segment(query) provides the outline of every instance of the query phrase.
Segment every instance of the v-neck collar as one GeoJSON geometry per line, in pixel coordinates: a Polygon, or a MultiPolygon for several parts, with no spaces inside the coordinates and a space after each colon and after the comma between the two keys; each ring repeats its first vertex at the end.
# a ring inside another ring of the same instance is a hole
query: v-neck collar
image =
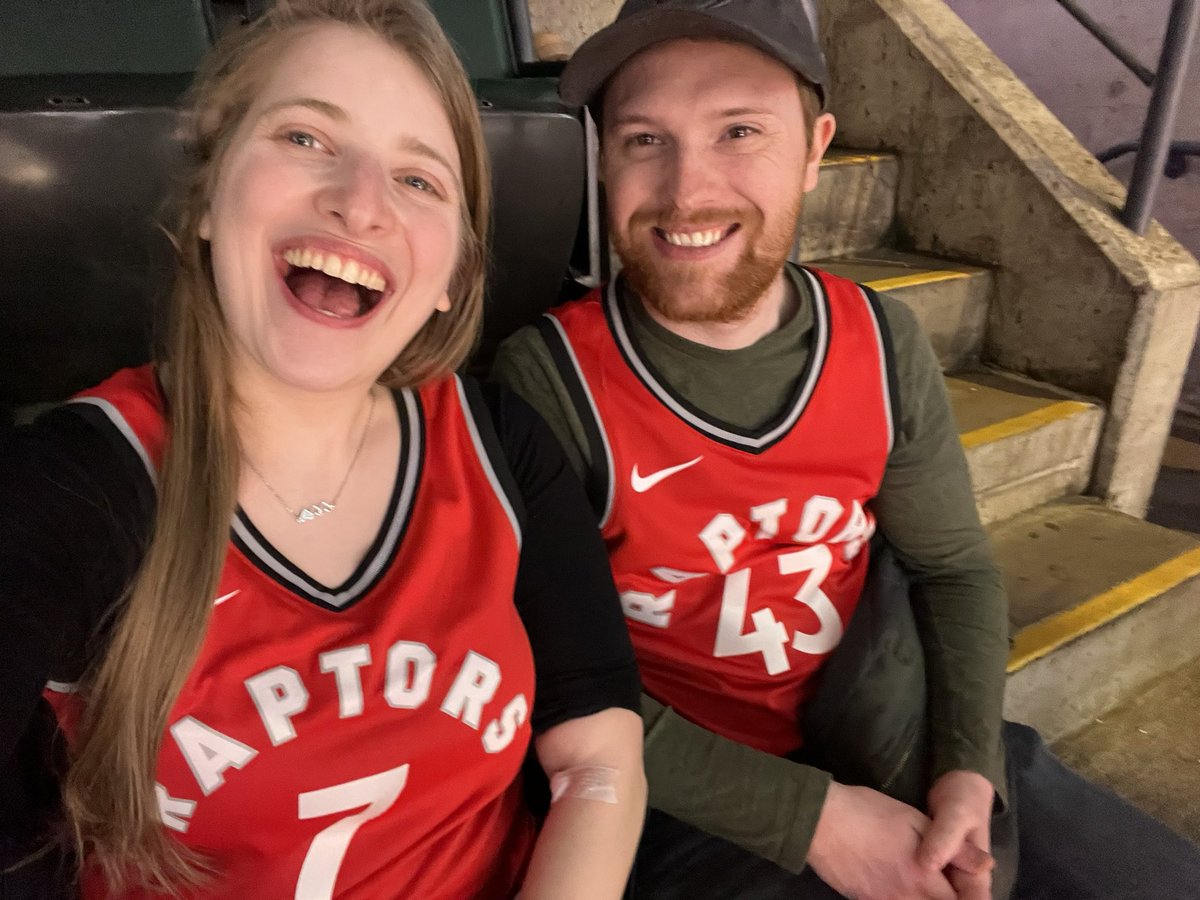
{"type": "Polygon", "coordinates": [[[813,302],[813,319],[811,351],[790,399],[778,415],[756,429],[741,428],[706,414],[673,389],[661,375],[638,343],[628,310],[621,298],[620,279],[616,279],[608,286],[603,306],[610,330],[630,369],[657,400],[688,426],[709,438],[731,447],[755,454],[761,453],[785,437],[800,418],[816,386],[827,355],[830,336],[828,298],[820,280],[808,270],[800,269],[801,276],[806,279],[813,302]]]}
{"type": "Polygon", "coordinates": [[[274,547],[253,524],[239,505],[232,524],[232,542],[260,571],[297,596],[326,609],[337,611],[347,609],[370,592],[387,570],[409,525],[413,503],[423,464],[425,439],[421,406],[416,393],[408,388],[393,393],[399,415],[401,443],[396,481],[381,527],[364,558],[348,579],[339,587],[329,587],[317,581],[297,567],[274,547]]]}

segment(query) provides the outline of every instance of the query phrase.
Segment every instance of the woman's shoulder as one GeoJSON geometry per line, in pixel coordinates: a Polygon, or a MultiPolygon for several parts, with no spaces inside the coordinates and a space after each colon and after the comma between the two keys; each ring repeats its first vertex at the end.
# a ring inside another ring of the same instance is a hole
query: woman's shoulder
{"type": "Polygon", "coordinates": [[[106,518],[123,527],[128,521],[144,518],[152,513],[154,502],[154,468],[136,431],[162,430],[161,415],[157,423],[145,415],[134,429],[119,407],[98,393],[87,393],[46,410],[30,423],[10,429],[0,441],[0,484],[6,497],[7,516],[27,516],[30,509],[54,510],[61,516],[87,516],[101,508],[106,518]]]}

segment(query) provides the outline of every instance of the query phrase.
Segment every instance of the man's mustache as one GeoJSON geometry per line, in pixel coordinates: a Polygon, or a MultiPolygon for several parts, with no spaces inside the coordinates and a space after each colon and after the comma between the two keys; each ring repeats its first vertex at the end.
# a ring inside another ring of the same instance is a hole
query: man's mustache
{"type": "Polygon", "coordinates": [[[756,221],[759,217],[756,211],[744,209],[722,208],[683,213],[675,210],[653,210],[639,211],[632,216],[629,225],[630,229],[653,228],[670,232],[697,231],[727,227],[735,223],[744,225],[756,221]]]}

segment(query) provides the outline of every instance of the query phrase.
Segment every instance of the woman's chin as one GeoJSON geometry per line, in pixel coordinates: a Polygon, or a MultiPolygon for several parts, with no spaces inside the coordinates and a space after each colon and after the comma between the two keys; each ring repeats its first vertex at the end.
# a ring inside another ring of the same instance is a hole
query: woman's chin
{"type": "Polygon", "coordinates": [[[373,362],[360,353],[334,350],[327,347],[310,347],[303,350],[280,348],[274,351],[242,355],[243,363],[235,367],[235,380],[241,383],[240,388],[251,391],[274,388],[307,393],[324,394],[367,388],[378,380],[391,363],[391,358],[373,362]]]}

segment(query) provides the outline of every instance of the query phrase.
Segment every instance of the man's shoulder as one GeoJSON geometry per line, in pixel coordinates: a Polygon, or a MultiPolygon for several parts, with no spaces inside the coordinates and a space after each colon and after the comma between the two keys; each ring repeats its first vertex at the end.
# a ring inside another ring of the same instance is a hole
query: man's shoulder
{"type": "MultiPolygon", "coordinates": [[[[857,285],[871,293],[878,299],[878,308],[882,311],[883,324],[890,334],[897,359],[903,361],[909,354],[921,352],[927,339],[913,310],[904,302],[888,294],[872,290],[868,285],[857,285]]],[[[808,269],[818,271],[826,277],[854,283],[816,267],[809,266],[808,269]]]]}
{"type": "Polygon", "coordinates": [[[894,335],[898,332],[905,334],[917,334],[921,333],[920,325],[912,308],[902,301],[888,294],[875,292],[877,298],[887,324],[894,335]]]}
{"type": "Polygon", "coordinates": [[[497,363],[503,359],[520,359],[545,352],[545,342],[541,332],[536,324],[530,324],[521,327],[503,340],[497,349],[496,358],[497,363]]]}

